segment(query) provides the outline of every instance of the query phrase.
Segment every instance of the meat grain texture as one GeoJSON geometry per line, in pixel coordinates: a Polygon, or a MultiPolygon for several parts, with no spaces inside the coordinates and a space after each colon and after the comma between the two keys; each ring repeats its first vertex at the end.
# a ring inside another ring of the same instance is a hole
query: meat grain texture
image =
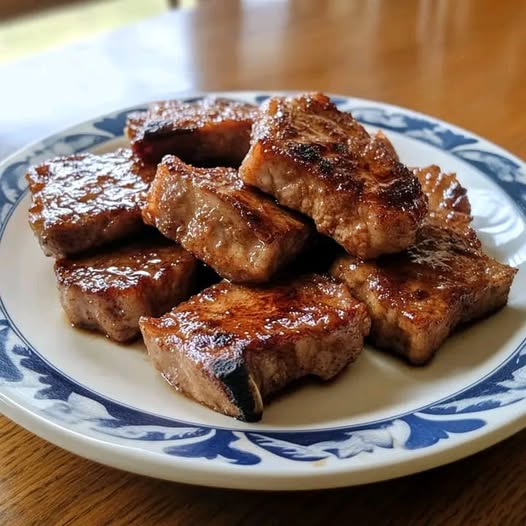
{"type": "Polygon", "coordinates": [[[244,184],[239,177],[236,170],[229,168],[198,168],[188,165],[174,156],[166,156],[158,168],[157,174],[147,195],[147,203],[143,211],[143,216],[146,223],[153,225],[165,236],[178,242],[186,249],[215,270],[221,276],[236,282],[266,282],[281,268],[299,254],[308,239],[311,230],[304,221],[276,205],[272,200],[244,184]]]}

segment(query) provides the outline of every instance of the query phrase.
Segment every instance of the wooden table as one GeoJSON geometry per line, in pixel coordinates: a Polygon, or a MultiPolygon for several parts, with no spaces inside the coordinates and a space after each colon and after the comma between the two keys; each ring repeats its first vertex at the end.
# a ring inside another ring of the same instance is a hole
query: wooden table
{"type": "MultiPolygon", "coordinates": [[[[137,89],[117,95],[127,103],[158,97],[159,88],[184,89],[287,89],[320,90],[386,101],[426,112],[477,132],[522,157],[526,156],[526,63],[526,2],[483,0],[367,0],[264,2],[208,1],[193,11],[172,13],[114,33],[0,70],[0,79],[9,78],[11,92],[23,98],[30,69],[36,67],[58,68],[71,52],[98,61],[94,53],[113,53],[118,45],[137,45],[129,49],[130,63],[123,67],[124,57],[114,61],[117,72],[137,89]],[[163,40],[137,39],[137,35],[159,35],[162,30],[175,48],[163,49],[163,40]],[[156,47],[164,62],[154,68],[156,47]],[[137,83],[140,74],[154,76],[137,83]]],[[[153,480],[117,471],[74,456],[42,441],[0,416],[0,523],[8,525],[111,524],[348,524],[435,525],[526,524],[526,431],[474,457],[422,474],[368,486],[319,492],[279,494],[209,489],[153,480]]],[[[21,127],[0,128],[10,150],[46,127],[34,116],[44,101],[37,88],[31,100],[19,107],[21,127]]],[[[46,77],[53,92],[63,97],[50,112],[54,127],[70,118],[65,95],[60,90],[88,74],[86,67],[46,77]]],[[[87,97],[78,113],[113,104],[112,90],[107,98],[87,97]]],[[[0,122],[15,101],[0,102],[0,122]]]]}

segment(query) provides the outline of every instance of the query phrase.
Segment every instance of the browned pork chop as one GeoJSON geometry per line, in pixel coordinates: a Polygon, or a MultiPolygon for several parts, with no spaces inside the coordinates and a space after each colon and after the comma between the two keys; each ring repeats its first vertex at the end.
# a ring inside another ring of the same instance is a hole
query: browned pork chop
{"type": "Polygon", "coordinates": [[[282,266],[299,253],[308,238],[310,230],[305,223],[278,206],[267,197],[244,185],[235,170],[230,168],[198,168],[187,165],[175,156],[166,156],[158,168],[157,174],[147,195],[147,204],[143,211],[143,218],[149,224],[156,226],[163,235],[180,243],[183,247],[210,266],[223,277],[238,282],[265,282],[282,266]]]}
{"type": "Polygon", "coordinates": [[[176,100],[152,103],[147,111],[132,113],[127,119],[126,133],[131,142],[133,149],[139,157],[148,162],[159,162],[165,154],[175,154],[188,163],[200,166],[238,166],[248,151],[252,123],[258,108],[251,104],[238,102],[222,98],[206,98],[195,102],[187,102],[176,100]]]}
{"type": "Polygon", "coordinates": [[[127,148],[103,155],[83,154],[56,158],[31,168],[27,174],[32,200],[29,216],[30,225],[38,238],[45,254],[60,257],[72,255],[110,242],[140,231],[144,228],[141,216],[143,193],[148,187],[155,174],[155,168],[143,165],[127,148]]]}
{"type": "Polygon", "coordinates": [[[155,365],[167,381],[187,396],[219,412],[247,421],[255,421],[261,418],[264,399],[300,377],[314,375],[326,380],[335,376],[359,355],[363,346],[363,338],[368,332],[370,323],[364,305],[354,299],[345,287],[326,277],[310,275],[285,284],[256,287],[237,285],[224,281],[207,289],[160,318],[141,318],[140,325],[148,351],[155,365]]]}
{"type": "Polygon", "coordinates": [[[189,253],[179,246],[155,236],[153,240],[136,242],[93,255],[86,256],[76,259],[62,259],[55,262],[55,272],[62,305],[71,323],[76,326],[96,330],[117,341],[128,341],[136,337],[139,333],[138,321],[141,316],[160,316],[188,297],[192,290],[194,274],[197,262],[189,253]]]}
{"type": "Polygon", "coordinates": [[[335,261],[331,270],[332,275],[348,285],[353,295],[366,303],[372,319],[371,341],[379,347],[402,354],[413,364],[424,364],[430,360],[438,348],[457,325],[480,318],[491,313],[505,305],[516,270],[489,257],[482,252],[479,241],[470,225],[470,208],[465,191],[460,185],[454,174],[443,174],[434,166],[419,171],[431,208],[429,218],[419,232],[416,243],[409,249],[398,254],[382,256],[376,261],[363,261],[346,254],[335,261]]]}
{"type": "Polygon", "coordinates": [[[240,168],[240,175],[245,182],[273,195],[281,204],[312,217],[319,231],[333,238],[351,254],[364,258],[372,258],[384,253],[396,252],[408,247],[415,241],[416,232],[427,211],[426,201],[417,178],[398,160],[390,144],[382,134],[372,138],[349,113],[340,112],[327,96],[320,94],[309,94],[292,98],[276,97],[269,99],[261,108],[252,130],[251,147],[240,168]]]}

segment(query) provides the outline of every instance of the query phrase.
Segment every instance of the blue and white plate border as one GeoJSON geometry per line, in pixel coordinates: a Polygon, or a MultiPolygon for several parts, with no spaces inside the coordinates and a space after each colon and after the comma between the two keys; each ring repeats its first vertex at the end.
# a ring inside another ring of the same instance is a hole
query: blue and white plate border
{"type": "MultiPolygon", "coordinates": [[[[30,345],[10,318],[0,296],[0,409],[8,417],[47,440],[75,453],[108,465],[160,478],[214,486],[253,489],[312,489],[366,483],[416,472],[459,459],[500,441],[526,426],[526,337],[506,360],[483,378],[446,398],[409,412],[378,421],[344,427],[309,430],[243,430],[214,427],[169,419],[132,408],[102,396],[61,373],[30,345]]],[[[526,172],[524,163],[513,155],[471,133],[437,119],[395,106],[335,95],[334,100],[341,109],[350,111],[363,123],[413,138],[433,146],[472,165],[500,186],[525,215],[526,211],[526,172]]],[[[53,156],[73,153],[99,147],[121,136],[127,113],[145,106],[140,105],[112,113],[73,127],[23,149],[0,163],[0,242],[9,219],[26,192],[24,174],[28,166],[53,156]]],[[[271,94],[264,92],[228,92],[220,95],[260,102],[271,94]]],[[[186,99],[195,99],[206,94],[195,93],[190,95],[174,95],[186,99]]]]}

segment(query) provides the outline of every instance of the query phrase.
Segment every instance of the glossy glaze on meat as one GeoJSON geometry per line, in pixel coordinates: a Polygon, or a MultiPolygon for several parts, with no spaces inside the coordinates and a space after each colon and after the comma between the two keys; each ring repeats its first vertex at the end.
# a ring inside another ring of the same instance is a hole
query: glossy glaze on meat
{"type": "Polygon", "coordinates": [[[371,137],[349,113],[340,112],[327,96],[320,94],[310,94],[291,98],[273,97],[262,106],[253,126],[250,149],[240,168],[240,175],[245,182],[273,195],[280,204],[301,212],[313,219],[319,232],[332,237],[351,254],[364,258],[372,258],[381,254],[399,251],[413,244],[418,229],[427,212],[426,200],[416,177],[399,161],[383,135],[371,137]]]}
{"type": "Polygon", "coordinates": [[[359,356],[363,346],[363,338],[368,332],[370,324],[364,305],[354,299],[345,287],[326,277],[311,275],[290,282],[260,287],[237,285],[224,281],[205,290],[160,318],[141,318],[140,325],[148,351],[155,365],[167,381],[187,396],[217,411],[243,420],[254,421],[261,417],[264,399],[300,377],[312,374],[328,381],[359,356]]]}
{"type": "Polygon", "coordinates": [[[471,208],[466,190],[460,183],[454,173],[443,173],[437,165],[431,165],[426,167],[413,169],[413,172],[418,178],[424,192],[428,199],[429,212],[428,219],[441,221],[445,223],[449,223],[455,219],[465,225],[469,225],[472,219],[471,214],[471,208]]]}
{"type": "Polygon", "coordinates": [[[131,113],[127,120],[126,133],[131,142],[133,149],[139,157],[148,162],[159,162],[165,154],[174,154],[190,164],[201,166],[231,166],[238,167],[249,148],[250,132],[254,116],[257,112],[257,107],[251,104],[238,102],[222,98],[206,98],[198,101],[188,102],[176,100],[158,102],[150,105],[147,111],[131,113]]]}
{"type": "Polygon", "coordinates": [[[363,261],[348,255],[338,258],[331,269],[332,275],[346,284],[354,296],[366,303],[372,319],[371,340],[376,346],[403,354],[412,364],[423,364],[429,361],[442,343],[457,325],[486,316],[505,305],[516,270],[485,255],[480,247],[480,242],[470,225],[470,208],[466,193],[453,174],[441,174],[435,166],[420,171],[430,205],[430,216],[419,232],[415,245],[402,253],[383,256],[374,261],[363,261]]]}
{"type": "Polygon", "coordinates": [[[474,248],[480,248],[480,241],[471,225],[472,220],[471,207],[466,190],[460,183],[454,173],[443,173],[438,166],[433,165],[422,168],[413,169],[413,173],[417,176],[428,199],[429,212],[425,221],[432,224],[444,225],[456,231],[470,241],[474,248]]]}
{"type": "Polygon", "coordinates": [[[154,176],[156,168],[144,165],[128,150],[122,149],[105,155],[82,154],[66,157],[59,157],[31,168],[27,175],[32,202],[29,212],[29,222],[40,243],[45,254],[60,257],[72,255],[142,231],[144,227],[141,217],[144,194],[154,176]]]}
{"type": "Polygon", "coordinates": [[[147,196],[147,204],[142,212],[146,223],[156,226],[163,235],[179,243],[186,249],[215,270],[222,277],[238,282],[267,282],[277,270],[297,255],[303,247],[309,235],[310,230],[303,221],[278,206],[269,198],[246,186],[239,178],[236,170],[229,168],[197,168],[186,164],[174,156],[166,156],[161,163],[147,196]]]}
{"type": "Polygon", "coordinates": [[[117,341],[128,341],[139,335],[138,319],[142,316],[160,316],[188,297],[192,290],[197,261],[181,247],[154,234],[153,239],[137,242],[95,254],[74,259],[62,259],[55,262],[55,272],[62,306],[71,323],[75,326],[96,330],[117,341]]]}

